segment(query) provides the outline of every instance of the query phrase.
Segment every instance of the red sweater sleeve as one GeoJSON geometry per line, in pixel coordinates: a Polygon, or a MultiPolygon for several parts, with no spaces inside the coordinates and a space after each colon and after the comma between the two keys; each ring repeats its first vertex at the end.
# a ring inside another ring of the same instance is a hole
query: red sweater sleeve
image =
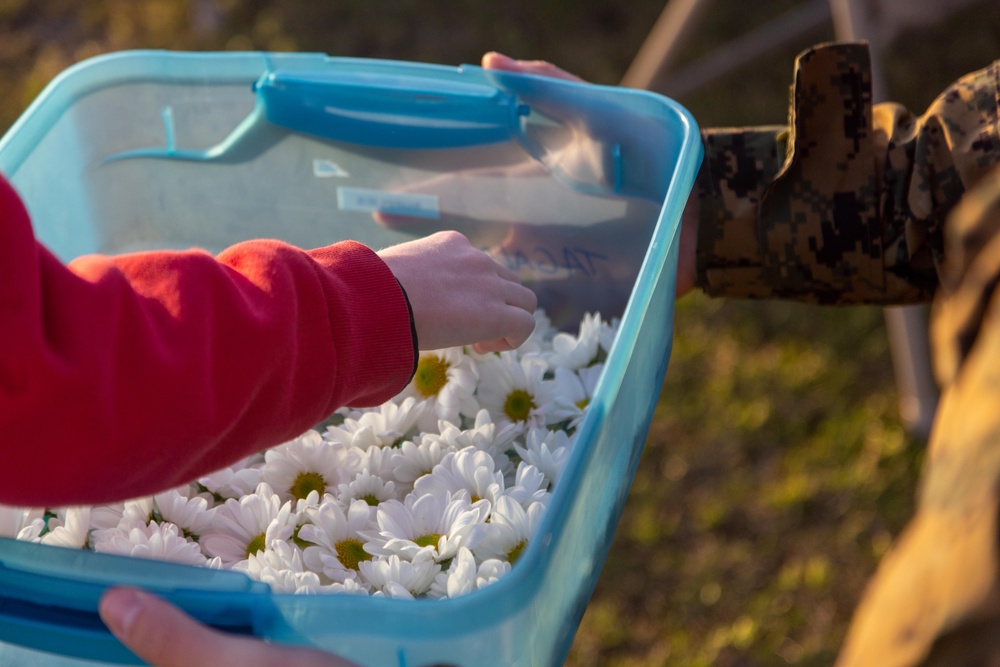
{"type": "Polygon", "coordinates": [[[117,257],[85,256],[65,266],[34,239],[27,212],[9,183],[0,179],[0,503],[42,506],[99,502],[142,495],[174,486],[300,434],[343,405],[374,405],[389,399],[405,385],[413,369],[414,352],[406,297],[389,269],[372,250],[348,241],[306,252],[271,239],[240,243],[213,257],[202,251],[136,253],[117,257]]]}

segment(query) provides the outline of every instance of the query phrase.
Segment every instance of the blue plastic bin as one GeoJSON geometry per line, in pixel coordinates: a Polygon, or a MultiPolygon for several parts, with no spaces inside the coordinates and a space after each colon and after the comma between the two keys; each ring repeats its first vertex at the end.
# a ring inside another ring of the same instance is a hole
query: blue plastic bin
{"type": "Polygon", "coordinates": [[[105,55],[76,65],[55,79],[0,141],[0,168],[24,197],[40,240],[65,261],[86,253],[197,246],[216,251],[248,237],[280,238],[307,248],[352,238],[378,248],[442,229],[458,229],[520,274],[558,325],[575,327],[586,310],[623,318],[574,450],[539,531],[506,579],[460,599],[407,601],[344,596],[278,596],[244,575],[0,540],[0,664],[73,664],[77,658],[108,663],[138,662],[103,628],[95,609],[105,587],[121,583],[143,586],[169,598],[203,621],[227,630],[329,650],[366,665],[558,665],[564,660],[612,540],[651,419],[670,352],[680,216],[702,155],[697,127],[688,113],[670,99],[644,92],[463,67],[328,57],[318,54],[136,52],[105,55]]]}

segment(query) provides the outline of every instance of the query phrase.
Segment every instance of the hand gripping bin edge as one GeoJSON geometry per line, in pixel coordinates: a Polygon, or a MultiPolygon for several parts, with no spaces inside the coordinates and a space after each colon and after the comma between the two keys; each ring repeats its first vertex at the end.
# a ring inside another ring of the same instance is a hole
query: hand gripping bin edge
{"type": "Polygon", "coordinates": [[[645,92],[464,67],[329,57],[319,54],[135,52],[104,55],[71,67],[52,82],[0,141],[0,168],[24,197],[39,239],[64,260],[92,252],[197,246],[216,251],[243,239],[266,236],[312,248],[350,237],[378,248],[446,228],[457,229],[520,274],[558,325],[572,326],[590,309],[621,318],[619,333],[543,523],[509,575],[489,588],[456,599],[407,601],[341,596],[279,595],[239,574],[0,540],[0,664],[70,664],[76,657],[114,664],[138,661],[105,631],[96,614],[97,601],[106,586],[125,582],[159,592],[209,624],[275,641],[324,648],[366,665],[554,665],[562,663],[590,597],[623,507],[662,382],[671,345],[680,217],[701,159],[699,131],[689,113],[671,100],[645,92]]]}

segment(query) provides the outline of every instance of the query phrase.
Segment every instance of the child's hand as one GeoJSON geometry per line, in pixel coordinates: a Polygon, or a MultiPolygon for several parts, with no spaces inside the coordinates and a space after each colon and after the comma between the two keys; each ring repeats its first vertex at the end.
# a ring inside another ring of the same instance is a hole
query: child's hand
{"type": "Polygon", "coordinates": [[[480,353],[513,349],[521,345],[533,331],[535,322],[532,314],[537,306],[537,298],[531,290],[520,284],[516,275],[483,252],[473,247],[464,235],[453,231],[446,231],[384,249],[378,253],[405,290],[411,304],[420,350],[430,350],[472,344],[480,353]]]}

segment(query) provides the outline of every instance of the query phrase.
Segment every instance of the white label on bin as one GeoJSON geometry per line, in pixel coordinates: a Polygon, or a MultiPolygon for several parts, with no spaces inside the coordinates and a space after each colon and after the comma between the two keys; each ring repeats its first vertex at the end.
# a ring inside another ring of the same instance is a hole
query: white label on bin
{"type": "Polygon", "coordinates": [[[339,177],[343,178],[351,176],[348,172],[339,165],[331,160],[318,158],[313,160],[313,173],[315,177],[320,178],[339,177]]]}
{"type": "Polygon", "coordinates": [[[342,211],[377,212],[392,215],[436,219],[440,217],[438,201],[438,196],[432,195],[403,193],[371,189],[350,187],[338,187],[338,206],[342,211]]]}

